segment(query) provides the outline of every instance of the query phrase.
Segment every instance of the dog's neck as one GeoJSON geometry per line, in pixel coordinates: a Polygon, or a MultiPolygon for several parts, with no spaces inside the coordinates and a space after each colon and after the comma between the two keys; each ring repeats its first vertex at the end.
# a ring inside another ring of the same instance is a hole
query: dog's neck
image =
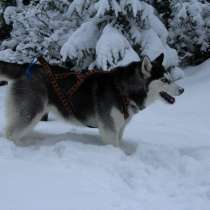
{"type": "Polygon", "coordinates": [[[118,69],[114,70],[115,84],[117,84],[118,89],[121,93],[123,96],[128,98],[130,102],[130,105],[135,108],[136,111],[138,106],[138,110],[142,110],[146,107],[147,103],[146,102],[148,90],[148,82],[146,79],[142,78],[142,76],[137,70],[139,63],[131,63],[130,65],[125,68],[122,67],[118,69]]]}

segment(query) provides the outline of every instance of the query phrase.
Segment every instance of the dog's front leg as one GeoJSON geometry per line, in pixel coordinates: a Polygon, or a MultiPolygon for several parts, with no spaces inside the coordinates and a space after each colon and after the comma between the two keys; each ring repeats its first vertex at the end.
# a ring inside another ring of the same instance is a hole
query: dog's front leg
{"type": "Polygon", "coordinates": [[[99,128],[102,139],[102,141],[106,144],[111,144],[117,147],[120,147],[122,137],[125,125],[125,120],[123,115],[117,108],[113,107],[110,111],[110,116],[108,117],[109,121],[109,125],[106,121],[104,121],[102,116],[100,121],[99,119],[99,128]]]}
{"type": "Polygon", "coordinates": [[[119,147],[120,145],[120,133],[116,131],[109,128],[105,128],[105,127],[101,125],[99,128],[100,133],[102,140],[103,143],[106,144],[111,144],[116,147],[119,147]]]}

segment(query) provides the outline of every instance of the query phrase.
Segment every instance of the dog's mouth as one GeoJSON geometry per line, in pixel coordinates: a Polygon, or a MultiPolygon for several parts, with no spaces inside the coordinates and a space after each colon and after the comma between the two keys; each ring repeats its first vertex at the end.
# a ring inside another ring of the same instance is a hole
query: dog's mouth
{"type": "Polygon", "coordinates": [[[162,98],[168,103],[170,104],[174,104],[175,102],[175,98],[170,95],[166,92],[164,91],[162,91],[159,93],[162,98]]]}

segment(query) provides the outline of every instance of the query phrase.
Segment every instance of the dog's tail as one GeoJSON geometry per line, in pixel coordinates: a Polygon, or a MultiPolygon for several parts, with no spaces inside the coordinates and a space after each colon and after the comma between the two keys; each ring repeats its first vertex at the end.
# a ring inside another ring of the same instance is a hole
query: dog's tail
{"type": "Polygon", "coordinates": [[[14,63],[10,63],[2,61],[0,61],[0,81],[8,81],[15,80],[21,77],[25,72],[25,65],[18,64],[14,63]]]}

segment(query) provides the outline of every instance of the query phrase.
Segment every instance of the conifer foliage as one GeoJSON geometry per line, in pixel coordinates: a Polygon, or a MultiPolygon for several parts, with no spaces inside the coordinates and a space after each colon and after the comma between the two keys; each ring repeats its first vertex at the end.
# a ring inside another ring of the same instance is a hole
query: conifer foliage
{"type": "Polygon", "coordinates": [[[4,57],[2,58],[14,62],[20,62],[24,63],[29,62],[33,59],[32,58],[41,54],[45,56],[49,61],[55,63],[59,63],[61,59],[60,54],[60,49],[63,44],[68,37],[68,35],[71,31],[74,24],[69,19],[65,18],[65,13],[68,9],[70,2],[63,0],[42,0],[38,1],[36,0],[32,0],[29,2],[18,0],[16,6],[9,6],[4,9],[4,20],[8,25],[12,25],[13,29],[11,32],[11,38],[3,41],[0,47],[0,57],[4,57]]]}
{"type": "Polygon", "coordinates": [[[210,4],[205,1],[192,0],[184,2],[180,1],[174,1],[171,5],[173,13],[172,14],[172,20],[170,24],[169,35],[170,43],[173,47],[177,49],[179,56],[181,60],[182,64],[196,64],[200,63],[206,59],[210,57],[210,4]]]}
{"type": "Polygon", "coordinates": [[[165,63],[166,66],[176,65],[178,60],[177,58],[176,51],[170,48],[167,44],[167,40],[168,32],[164,25],[154,13],[154,8],[149,4],[145,2],[137,0],[97,0],[93,1],[83,0],[74,0],[71,4],[66,15],[69,17],[74,17],[81,21],[81,23],[77,29],[70,35],[68,40],[61,49],[61,54],[64,60],[68,58],[76,61],[76,63],[85,67],[89,66],[91,68],[95,66],[104,70],[107,70],[117,65],[124,65],[134,60],[138,60],[143,55],[148,55],[152,60],[162,52],[164,52],[166,56],[165,63]],[[85,58],[88,57],[88,62],[85,58]]]}
{"type": "Polygon", "coordinates": [[[152,60],[161,53],[165,54],[164,64],[166,67],[177,66],[180,57],[181,63],[190,63],[202,61],[209,56],[210,30],[210,8],[209,3],[205,0],[168,0],[164,1],[156,0],[62,0],[1,0],[0,5],[0,27],[10,27],[10,36],[4,36],[0,41],[0,59],[23,63],[30,62],[32,58],[41,54],[45,56],[49,62],[53,63],[70,62],[81,68],[96,68],[107,70],[119,65],[125,65],[130,62],[141,59],[142,55],[148,55],[152,60]]]}
{"type": "Polygon", "coordinates": [[[176,65],[178,61],[176,51],[170,48],[167,43],[168,32],[164,25],[155,14],[153,6],[143,1],[135,0],[75,0],[71,1],[63,0],[31,0],[30,4],[26,4],[22,1],[18,0],[16,6],[8,6],[4,11],[4,19],[7,24],[12,24],[13,28],[11,34],[11,38],[2,42],[0,56],[4,55],[8,59],[15,60],[21,62],[29,62],[35,56],[41,53],[51,62],[60,62],[62,57],[64,61],[70,60],[81,67],[96,67],[106,70],[118,65],[124,65],[134,60],[139,60],[139,57],[146,54],[152,59],[162,52],[165,52],[166,56],[165,63],[167,66],[176,65]]]}

